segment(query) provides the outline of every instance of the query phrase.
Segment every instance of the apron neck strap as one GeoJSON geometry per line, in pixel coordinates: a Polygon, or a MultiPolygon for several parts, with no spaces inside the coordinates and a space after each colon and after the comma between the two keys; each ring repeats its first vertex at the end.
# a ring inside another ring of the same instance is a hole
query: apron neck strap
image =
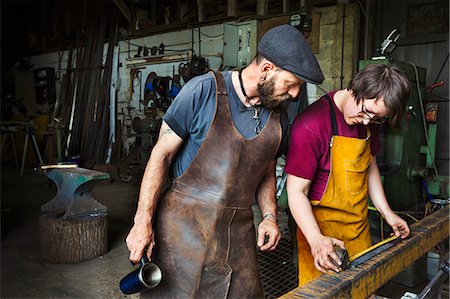
{"type": "Polygon", "coordinates": [[[336,119],[334,105],[331,98],[330,98],[328,94],[325,94],[326,99],[327,98],[329,105],[330,109],[330,113],[332,130],[332,136],[338,135],[338,132],[336,119]]]}

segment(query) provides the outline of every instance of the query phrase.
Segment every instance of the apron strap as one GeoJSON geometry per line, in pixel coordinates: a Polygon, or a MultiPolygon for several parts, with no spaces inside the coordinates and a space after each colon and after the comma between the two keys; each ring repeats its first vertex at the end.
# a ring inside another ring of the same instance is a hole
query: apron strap
{"type": "Polygon", "coordinates": [[[210,71],[214,78],[216,83],[216,97],[221,96],[227,96],[228,94],[226,89],[225,82],[223,76],[220,72],[212,71],[210,71]]]}
{"type": "Polygon", "coordinates": [[[325,94],[326,99],[327,98],[330,108],[330,112],[332,131],[332,136],[334,136],[338,135],[338,132],[336,119],[334,105],[331,98],[330,98],[328,94],[325,94]]]}

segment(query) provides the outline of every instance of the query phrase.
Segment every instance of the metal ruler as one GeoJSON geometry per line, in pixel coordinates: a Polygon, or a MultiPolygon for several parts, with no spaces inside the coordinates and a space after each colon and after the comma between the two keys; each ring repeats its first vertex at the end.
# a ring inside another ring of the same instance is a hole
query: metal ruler
{"type": "Polygon", "coordinates": [[[393,236],[382,241],[377,243],[363,251],[351,257],[350,256],[349,265],[350,267],[354,268],[358,266],[367,261],[378,254],[390,248],[399,243],[402,239],[394,235],[395,236],[393,236]]]}

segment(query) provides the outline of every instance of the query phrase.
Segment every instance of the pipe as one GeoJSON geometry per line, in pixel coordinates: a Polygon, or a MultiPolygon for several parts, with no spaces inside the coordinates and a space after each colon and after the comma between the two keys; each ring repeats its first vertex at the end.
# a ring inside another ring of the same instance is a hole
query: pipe
{"type": "Polygon", "coordinates": [[[343,87],[344,71],[344,54],[345,36],[345,20],[346,16],[345,13],[345,9],[346,5],[344,3],[343,7],[342,20],[342,34],[341,53],[341,68],[340,73],[341,71],[340,78],[340,88],[342,91],[343,87]]]}

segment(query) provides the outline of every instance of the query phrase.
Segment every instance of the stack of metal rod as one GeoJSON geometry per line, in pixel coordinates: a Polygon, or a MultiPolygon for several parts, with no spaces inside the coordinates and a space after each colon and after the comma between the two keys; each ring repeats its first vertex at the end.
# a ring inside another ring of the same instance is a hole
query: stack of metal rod
{"type": "Polygon", "coordinates": [[[63,146],[64,156],[79,156],[83,165],[89,169],[96,164],[105,164],[109,147],[114,140],[110,140],[110,110],[110,96],[112,65],[114,48],[118,38],[118,27],[119,15],[115,6],[108,2],[92,3],[92,5],[102,6],[97,9],[93,9],[87,12],[85,25],[72,40],[67,51],[68,56],[66,69],[66,73],[62,80],[59,104],[55,110],[54,117],[62,123],[63,146]]]}

